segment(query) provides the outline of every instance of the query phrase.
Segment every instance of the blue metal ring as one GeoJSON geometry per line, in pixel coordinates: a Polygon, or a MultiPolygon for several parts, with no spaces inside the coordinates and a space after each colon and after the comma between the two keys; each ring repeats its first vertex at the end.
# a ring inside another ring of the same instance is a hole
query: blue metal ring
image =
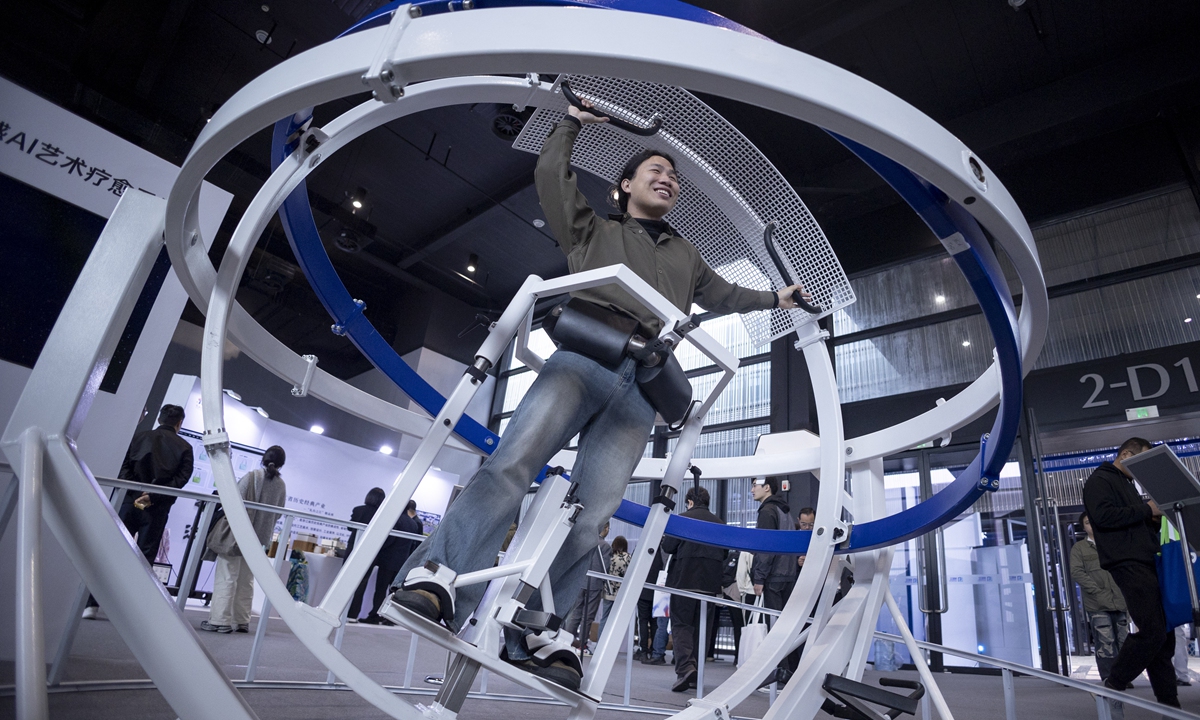
{"type": "MultiPolygon", "coordinates": [[[[838,553],[859,552],[910,540],[946,523],[971,506],[986,491],[998,487],[998,477],[1015,440],[1020,417],[1022,374],[1016,315],[1007,283],[991,248],[975,219],[954,201],[898,163],[854,141],[830,133],[875,170],[903,197],[941,240],[959,235],[970,248],[953,256],[976,294],[995,341],[1001,382],[1001,398],[996,420],[978,455],[956,480],[927,500],[900,513],[853,527],[849,540],[838,547],[838,553]]],[[[446,400],[406,364],[367,320],[339,278],[323,246],[308,202],[306,186],[302,181],[278,210],[288,241],[315,292],[335,322],[364,355],[427,413],[437,415],[446,400]]],[[[755,552],[798,554],[806,552],[812,532],[763,530],[717,525],[675,515],[668,520],[667,535],[705,544],[755,552]]],[[[766,39],[760,34],[725,18],[673,0],[477,0],[476,8],[519,6],[584,6],[654,14],[712,25],[766,39]]],[[[279,121],[274,129],[271,158],[273,170],[296,148],[286,140],[310,118],[293,116],[279,121]]],[[[499,438],[465,414],[455,427],[455,433],[487,455],[498,445],[499,438]]],[[[639,526],[645,523],[650,508],[624,499],[614,518],[639,526]]],[[[385,6],[346,31],[344,35],[388,23],[392,11],[403,3],[397,2],[385,6]]],[[[427,15],[450,11],[452,4],[441,0],[413,2],[427,15]]]]}

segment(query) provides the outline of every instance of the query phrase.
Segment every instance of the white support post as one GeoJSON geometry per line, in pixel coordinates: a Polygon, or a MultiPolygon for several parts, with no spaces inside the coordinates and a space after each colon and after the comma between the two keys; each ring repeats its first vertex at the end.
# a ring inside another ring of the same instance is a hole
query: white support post
{"type": "Polygon", "coordinates": [[[1005,707],[1005,720],[1016,720],[1016,701],[1015,694],[1014,679],[1012,671],[1007,668],[1002,668],[1002,678],[1005,707]]]}
{"type": "Polygon", "coordinates": [[[41,540],[44,448],[40,429],[30,426],[21,437],[21,467],[17,514],[17,559],[18,569],[16,581],[16,661],[15,666],[16,714],[17,720],[46,720],[48,716],[44,635],[44,625],[42,621],[42,573],[41,540]]]}
{"type": "Polygon", "coordinates": [[[113,353],[162,246],[166,202],[143,192],[125,192],[109,219],[59,315],[0,440],[0,447],[13,465],[20,468],[20,438],[28,428],[40,428],[45,440],[43,475],[43,517],[71,561],[102,606],[111,623],[180,719],[195,720],[216,716],[234,720],[250,720],[256,716],[186,624],[139,552],[132,546],[94,478],[78,458],[74,445],[98,389],[97,368],[103,368],[113,353]]]}
{"type": "MultiPolygon", "coordinates": [[[[247,666],[245,682],[255,682],[258,662],[267,630],[272,607],[269,597],[264,597],[259,621],[247,666]]],[[[273,565],[273,571],[277,577],[290,553],[291,545],[291,528],[293,516],[285,515],[276,548],[276,554],[273,565]]]]}
{"type": "Polygon", "coordinates": [[[939,715],[942,720],[953,720],[953,716],[949,709],[929,668],[921,649],[917,645],[899,608],[889,588],[884,598],[891,614],[898,627],[907,647],[920,675],[926,686],[926,697],[930,697],[939,715]]]}
{"type": "Polygon", "coordinates": [[[708,603],[701,599],[699,609],[699,628],[698,641],[695,650],[697,657],[697,692],[696,697],[701,700],[704,695],[704,681],[705,659],[707,652],[707,613],[708,603]]]}
{"type": "Polygon", "coordinates": [[[90,593],[85,583],[81,582],[77,590],[75,601],[68,611],[67,621],[64,627],[55,656],[51,663],[50,670],[47,680],[48,687],[55,687],[60,684],[75,636],[82,620],[82,614],[85,609],[90,593]]]}
{"type": "Polygon", "coordinates": [[[419,641],[420,637],[417,633],[410,630],[410,643],[405,672],[403,688],[412,689],[412,682],[413,670],[416,660],[419,641]]]}

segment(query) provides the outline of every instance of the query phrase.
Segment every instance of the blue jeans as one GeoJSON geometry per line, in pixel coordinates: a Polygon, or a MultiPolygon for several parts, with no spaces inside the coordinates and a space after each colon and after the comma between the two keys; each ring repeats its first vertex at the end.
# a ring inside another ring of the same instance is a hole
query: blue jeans
{"type": "MultiPolygon", "coordinates": [[[[620,504],[633,471],[642,456],[656,414],[635,381],[636,362],[628,357],[617,366],[605,365],[579,354],[560,349],[550,357],[511,418],[502,441],[449,509],[435,531],[413,552],[395,579],[398,585],[412,568],[431,560],[464,574],[493,566],[506,533],[533,481],[550,459],[578,433],[581,441],[570,480],[578,484],[577,497],[583,508],[549,569],[556,614],[565,618],[578,597],[601,529],[620,504]]],[[[486,591],[486,582],[456,589],[455,632],[468,620],[486,591]]]]}
{"type": "Polygon", "coordinates": [[[668,630],[669,622],[669,618],[665,617],[655,617],[657,624],[656,631],[654,636],[652,652],[652,658],[665,657],[666,647],[669,635],[668,630]]]}

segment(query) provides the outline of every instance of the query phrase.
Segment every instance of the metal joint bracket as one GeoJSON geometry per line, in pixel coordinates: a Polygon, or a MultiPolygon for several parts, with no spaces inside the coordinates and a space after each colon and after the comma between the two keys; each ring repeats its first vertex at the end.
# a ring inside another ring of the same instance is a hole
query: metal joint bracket
{"type": "Polygon", "coordinates": [[[391,60],[409,23],[415,18],[421,15],[420,7],[411,4],[401,6],[395,9],[383,39],[369,68],[362,78],[363,83],[372,89],[374,98],[385,103],[393,103],[404,95],[404,87],[407,83],[404,79],[398,77],[391,60]]]}
{"type": "Polygon", "coordinates": [[[330,140],[329,135],[320,128],[312,128],[305,131],[299,142],[299,147],[305,155],[311,154],[321,145],[330,140]]]}
{"type": "Polygon", "coordinates": [[[708,716],[714,720],[730,720],[732,716],[727,705],[715,703],[706,699],[694,698],[686,702],[689,707],[699,708],[708,711],[708,716]]]}
{"type": "Polygon", "coordinates": [[[829,338],[829,333],[821,328],[814,322],[809,322],[797,330],[798,338],[794,344],[796,350],[803,350],[808,346],[817,342],[821,342],[829,338]],[[809,328],[808,334],[801,336],[800,334],[801,330],[806,327],[809,328]]]}
{"type": "Polygon", "coordinates": [[[302,356],[307,364],[304,376],[300,385],[292,387],[291,394],[295,397],[306,397],[310,388],[318,360],[317,356],[309,354],[302,356]]]}
{"type": "Polygon", "coordinates": [[[222,451],[228,451],[230,441],[228,435],[223,428],[210,433],[206,432],[203,437],[203,442],[204,446],[210,453],[215,450],[222,451]]]}
{"type": "Polygon", "coordinates": [[[477,356],[473,364],[468,366],[465,370],[464,374],[471,376],[475,384],[483,383],[486,380],[488,371],[492,365],[491,361],[486,358],[481,356],[477,356]]]}
{"type": "Polygon", "coordinates": [[[531,105],[536,95],[541,89],[541,83],[539,73],[528,73],[526,76],[526,81],[530,87],[529,93],[523,102],[517,103],[513,105],[513,110],[519,113],[525,111],[529,105],[531,105]]]}
{"type": "Polygon", "coordinates": [[[288,136],[285,142],[285,145],[298,147],[300,139],[305,135],[312,125],[313,117],[310,115],[307,120],[288,136]]]}
{"type": "Polygon", "coordinates": [[[347,328],[357,317],[361,315],[365,309],[365,302],[361,300],[355,299],[354,302],[355,309],[353,309],[348,317],[343,322],[332,325],[331,330],[335,335],[344,336],[347,332],[347,328]]]}
{"type": "Polygon", "coordinates": [[[983,490],[993,492],[999,490],[1000,486],[1000,480],[998,475],[993,477],[986,474],[983,470],[983,463],[986,462],[986,450],[990,435],[990,433],[986,433],[981,437],[980,446],[980,451],[981,475],[978,487],[983,490]]]}
{"type": "Polygon", "coordinates": [[[853,523],[839,524],[833,529],[832,540],[839,548],[848,547],[853,528],[853,523]]]}

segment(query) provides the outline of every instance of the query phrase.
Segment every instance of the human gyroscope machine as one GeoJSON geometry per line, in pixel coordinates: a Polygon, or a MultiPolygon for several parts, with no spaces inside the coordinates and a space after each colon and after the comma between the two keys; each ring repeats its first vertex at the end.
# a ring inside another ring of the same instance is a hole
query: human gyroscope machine
{"type": "MultiPolygon", "coordinates": [[[[473,622],[456,635],[393,606],[387,616],[452,654],[437,700],[414,704],[351,662],[332,641],[353,593],[419,482],[444,444],[489,455],[501,440],[463,414],[469,400],[514,337],[519,358],[536,371],[543,362],[526,348],[536,299],[616,283],[663,320],[662,341],[692,344],[724,372],[714,388],[690,409],[671,457],[641,461],[633,479],[661,479],[664,494],[650,507],[625,502],[616,517],[643,527],[639,546],[655,549],[664,534],[727,548],[807,556],[794,592],[763,644],[720,686],[691,701],[678,717],[724,719],[793,648],[805,643],[800,666],[768,711],[768,718],[812,718],[826,700],[841,708],[865,701],[910,713],[914,698],[860,683],[877,616],[885,604],[905,633],[927,692],[944,719],[951,716],[906,627],[887,584],[893,546],[946,523],[994,488],[1017,434],[1023,376],[1039,357],[1049,305],[1031,232],[1012,198],[983,162],[944,128],[882,88],[714,15],[671,0],[552,0],[545,2],[430,0],[382,8],[341,37],[278,65],[235,94],[203,128],[166,202],[138,192],[124,195],[52,333],[2,441],[22,484],[44,488],[17,516],[26,525],[44,515],[123,637],[180,718],[252,718],[255,714],[212,659],[117,528],[94,480],[75,454],[71,439],[94,395],[93,368],[106,362],[163,240],[190,299],[206,314],[201,377],[206,448],[231,528],[271,604],[303,644],[345,685],[392,718],[455,717],[481,668],[561,703],[568,718],[591,718],[599,707],[653,556],[635,554],[578,693],[500,661],[501,629],[532,622],[523,605],[536,593],[554,614],[545,573],[570,520],[568,493],[574,454],[564,450],[552,461],[566,473],[546,473],[517,535],[497,567],[456,576],[454,585],[489,584],[473,622]],[[738,371],[738,359],[628,268],[616,266],[550,279],[530,276],[494,325],[453,392],[443,398],[396,355],[337,276],[316,232],[304,187],[305,177],[357,137],[395,118],[446,105],[485,102],[535,109],[513,148],[536,153],[549,129],[582,97],[615,120],[583,129],[572,160],[581,169],[613,181],[623,160],[648,147],[677,157],[683,190],[670,221],[726,280],[763,291],[801,281],[814,297],[807,309],[759,311],[743,317],[756,344],[793,334],[809,368],[821,432],[765,435],[753,456],[694,460],[708,479],[814,472],[822,484],[813,531],[785,532],[704,525],[670,513],[710,407],[738,371]],[[976,294],[996,344],[993,366],[957,396],[901,424],[860,437],[844,438],[837,387],[819,318],[855,302],[854,293],[825,236],[789,183],[740,132],[688,90],[758,105],[821,127],[879,173],[917,212],[953,257],[976,294]],[[228,340],[303,394],[422,441],[325,595],[314,605],[294,601],[261,550],[236,487],[222,411],[222,346],[228,340]],[[404,410],[362,392],[322,371],[318,358],[298,356],[265,331],[233,298],[260,232],[279,212],[296,256],[331,317],[331,331],[346,336],[424,412],[404,410]],[[202,179],[222,157],[250,136],[273,123],[272,173],[242,217],[218,268],[211,263],[197,220],[202,179]],[[891,516],[885,514],[882,458],[940,437],[998,406],[996,419],[973,462],[933,498],[891,516]],[[364,91],[373,97],[320,128],[312,122],[312,107],[364,91]],[[1007,255],[1023,286],[1019,317],[992,247],[1007,255]],[[834,606],[831,589],[850,562],[857,584],[834,606]]],[[[35,642],[32,590],[20,596],[18,632],[35,642]]],[[[36,588],[37,562],[23,563],[20,588],[36,588]]],[[[26,695],[45,690],[26,674],[17,689],[26,695]]]]}

